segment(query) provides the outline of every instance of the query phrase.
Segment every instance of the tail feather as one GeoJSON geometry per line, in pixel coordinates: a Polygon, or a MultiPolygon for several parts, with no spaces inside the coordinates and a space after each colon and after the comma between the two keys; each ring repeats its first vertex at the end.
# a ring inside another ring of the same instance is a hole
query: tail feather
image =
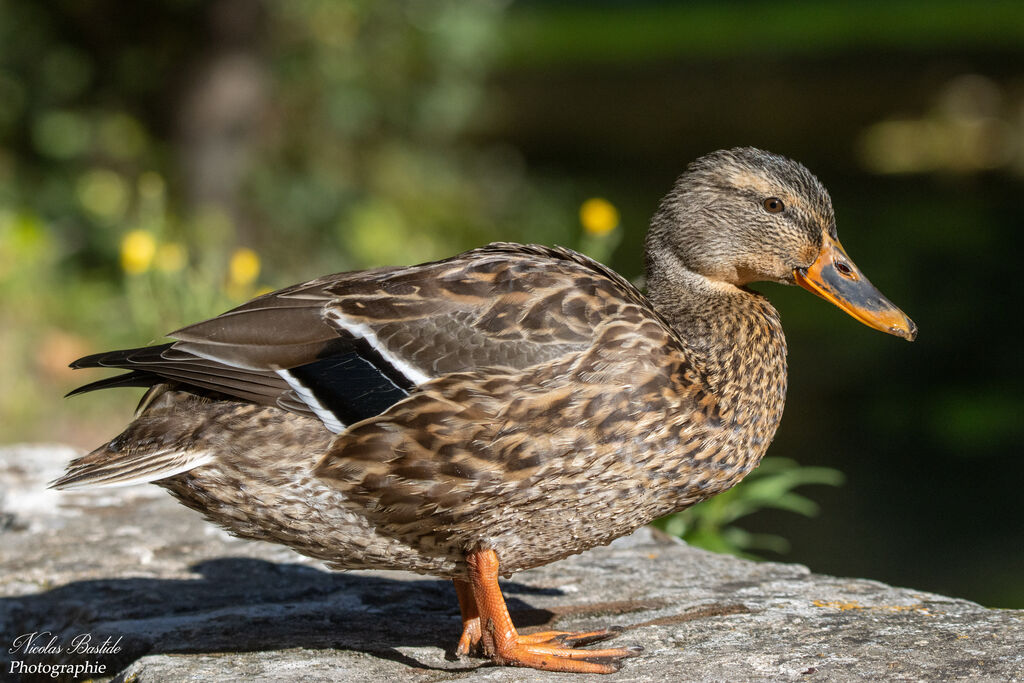
{"type": "Polygon", "coordinates": [[[126,373],[88,383],[67,393],[65,398],[106,388],[129,387],[150,387],[165,381],[156,374],[134,368],[132,358],[137,356],[142,352],[149,352],[153,357],[157,357],[172,346],[171,342],[162,345],[102,352],[82,357],[69,364],[71,369],[100,368],[108,367],[131,370],[126,373]]]}
{"type": "Polygon", "coordinates": [[[204,465],[212,461],[214,457],[208,452],[170,450],[140,453],[129,456],[113,451],[107,443],[89,454],[71,462],[65,474],[49,484],[50,488],[66,490],[123,486],[152,482],[170,477],[204,465]]]}
{"type": "Polygon", "coordinates": [[[71,461],[63,475],[49,484],[52,489],[76,489],[121,486],[159,481],[207,464],[214,460],[214,447],[207,441],[196,437],[197,429],[223,405],[237,405],[175,389],[160,378],[157,383],[143,397],[134,419],[121,434],[87,454],[71,461]]]}
{"type": "MultiPolygon", "coordinates": [[[[120,387],[150,387],[165,380],[151,373],[136,371],[131,372],[95,381],[79,387],[67,393],[65,398],[101,389],[120,387]]],[[[84,367],[94,367],[92,366],[80,366],[84,367]]]]}
{"type": "Polygon", "coordinates": [[[144,362],[150,358],[159,358],[163,352],[171,348],[174,342],[150,347],[141,347],[102,352],[85,356],[72,362],[68,367],[75,369],[102,367],[111,367],[130,368],[134,364],[140,361],[144,362]]]}
{"type": "MultiPolygon", "coordinates": [[[[254,370],[235,367],[200,357],[175,347],[173,342],[160,345],[103,352],[83,357],[70,364],[72,369],[93,368],[121,368],[131,372],[89,383],[72,391],[66,396],[72,396],[100,389],[116,387],[150,387],[167,381],[203,390],[216,392],[258,404],[275,406],[283,398],[288,398],[293,392],[292,388],[272,370],[254,370]]],[[[307,406],[302,414],[310,412],[307,406]]]]}

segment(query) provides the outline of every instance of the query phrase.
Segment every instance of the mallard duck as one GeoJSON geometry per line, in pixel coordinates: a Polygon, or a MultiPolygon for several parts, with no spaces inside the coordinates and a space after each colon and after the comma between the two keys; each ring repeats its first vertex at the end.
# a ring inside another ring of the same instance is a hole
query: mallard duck
{"type": "Polygon", "coordinates": [[[507,610],[497,579],[598,546],[732,487],[760,462],[781,418],[786,390],[786,345],[778,314],[765,297],[746,287],[756,281],[798,284],[876,329],[913,341],[917,327],[861,274],[838,241],[830,197],[819,181],[800,163],[750,147],[710,153],[691,164],[659,206],[646,237],[647,295],[608,268],[572,250],[497,242],[438,262],[329,275],[262,296],[219,316],[173,332],[169,344],[90,355],[71,364],[73,368],[114,367],[130,372],[83,386],[72,394],[121,385],[147,387],[134,419],[120,435],[74,462],[53,486],[63,489],[153,482],[237,536],[284,544],[339,569],[403,569],[453,580],[464,628],[456,651],[460,656],[481,650],[495,662],[558,671],[610,673],[641,648],[584,649],[617,631],[518,633],[507,610]]]}

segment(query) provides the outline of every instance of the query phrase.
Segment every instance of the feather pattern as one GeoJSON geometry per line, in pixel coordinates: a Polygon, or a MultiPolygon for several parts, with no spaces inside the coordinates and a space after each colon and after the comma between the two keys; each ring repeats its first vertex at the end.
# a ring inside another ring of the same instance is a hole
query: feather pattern
{"type": "Polygon", "coordinates": [[[606,303],[621,297],[640,304],[644,298],[632,285],[594,261],[569,250],[499,243],[439,262],[410,267],[337,274],[268,294],[215,318],[172,332],[178,341],[157,346],[96,354],[76,361],[73,367],[119,367],[133,372],[80,388],[73,393],[126,384],[147,386],[166,380],[301,414],[318,416],[331,431],[339,432],[347,425],[383,412],[431,378],[480,366],[527,367],[583,350],[593,343],[594,326],[603,315],[614,315],[617,304],[605,311],[606,303]]]}
{"type": "Polygon", "coordinates": [[[466,554],[477,549],[495,549],[507,574],[588,549],[733,486],[761,460],[781,417],[786,389],[786,345],[777,313],[764,297],[743,286],[754,278],[792,283],[793,269],[807,266],[835,225],[826,191],[799,164],[756,150],[732,150],[700,159],[680,180],[659,208],[647,237],[648,296],[603,265],[567,249],[497,243],[438,262],[325,276],[259,297],[220,316],[175,331],[170,344],[89,356],[74,367],[119,367],[130,373],[79,389],[151,384],[134,422],[109,444],[74,462],[57,487],[121,481],[155,480],[188,505],[238,535],[279,542],[340,568],[397,568],[454,578],[467,577],[466,554]],[[760,205],[763,196],[782,198],[789,213],[769,216],[760,205]]]}
{"type": "Polygon", "coordinates": [[[134,419],[120,436],[73,462],[54,487],[71,488],[152,481],[237,536],[281,543],[339,569],[403,569],[455,579],[464,625],[458,654],[480,645],[496,662],[563,671],[611,673],[636,649],[577,650],[574,646],[612,635],[611,630],[521,637],[510,620],[496,578],[605,543],[657,518],[727,490],[758,464],[781,418],[786,388],[786,346],[778,315],[765,298],[745,287],[754,280],[800,284],[881,330],[912,340],[917,327],[858,274],[837,240],[829,195],[804,167],[781,157],[746,148],[713,153],[693,163],[655,213],[646,241],[648,297],[610,270],[571,250],[499,243],[429,264],[331,275],[267,294],[220,316],[180,329],[170,344],[87,356],[73,367],[118,367],[128,374],[94,382],[72,393],[117,386],[149,386],[134,419]]]}
{"type": "Polygon", "coordinates": [[[104,488],[153,482],[193,470],[213,461],[215,455],[210,452],[184,452],[178,449],[152,450],[122,454],[111,447],[101,453],[92,453],[88,456],[74,461],[65,475],[60,478],[58,488],[69,490],[88,488],[104,488]]]}

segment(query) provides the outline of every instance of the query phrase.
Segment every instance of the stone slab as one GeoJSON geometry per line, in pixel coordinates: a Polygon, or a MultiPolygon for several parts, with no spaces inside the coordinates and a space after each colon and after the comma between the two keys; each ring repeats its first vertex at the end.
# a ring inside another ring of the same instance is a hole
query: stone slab
{"type": "MultiPolygon", "coordinates": [[[[66,447],[41,445],[0,448],[0,680],[49,680],[53,665],[95,667],[78,678],[141,682],[183,681],[567,681],[594,677],[498,667],[480,659],[455,659],[451,653],[461,629],[457,605],[450,583],[398,572],[333,572],[282,547],[236,539],[215,528],[153,485],[66,494],[45,489],[74,453],[66,447]],[[55,638],[53,652],[28,654],[14,646],[15,638],[37,632],[36,646],[55,638]],[[118,651],[71,652],[75,637],[84,633],[99,650],[106,639],[118,651]],[[37,673],[25,673],[33,664],[48,667],[37,673]]],[[[989,610],[970,602],[867,580],[816,575],[801,565],[747,561],[703,551],[646,529],[606,547],[520,574],[502,585],[515,621],[524,630],[548,628],[575,630],[615,624],[626,630],[615,642],[644,645],[645,651],[607,681],[676,681],[1024,680],[1024,610],[989,610]]]]}

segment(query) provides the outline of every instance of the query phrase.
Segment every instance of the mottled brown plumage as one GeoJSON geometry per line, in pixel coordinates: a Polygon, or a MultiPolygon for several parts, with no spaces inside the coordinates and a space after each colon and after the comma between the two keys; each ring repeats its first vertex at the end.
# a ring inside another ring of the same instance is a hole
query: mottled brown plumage
{"type": "Polygon", "coordinates": [[[611,634],[554,634],[531,640],[516,633],[486,572],[513,573],[609,542],[660,516],[688,507],[734,485],[760,461],[781,418],[786,388],[786,347],[778,315],[764,297],[744,287],[755,279],[802,284],[873,326],[912,339],[913,324],[870,286],[838,245],[830,200],[821,184],[800,164],[750,148],[713,153],[693,163],[661,204],[647,237],[648,296],[605,267],[570,250],[497,243],[441,262],[328,276],[267,295],[218,317],[177,331],[171,345],[93,355],[75,365],[129,368],[129,375],[84,386],[150,386],[135,419],[121,435],[73,463],[55,486],[62,488],[153,481],[236,535],[282,543],[337,568],[405,569],[455,579],[466,625],[460,653],[479,643],[498,662],[574,671],[612,671],[632,650],[571,650],[611,634]]]}

